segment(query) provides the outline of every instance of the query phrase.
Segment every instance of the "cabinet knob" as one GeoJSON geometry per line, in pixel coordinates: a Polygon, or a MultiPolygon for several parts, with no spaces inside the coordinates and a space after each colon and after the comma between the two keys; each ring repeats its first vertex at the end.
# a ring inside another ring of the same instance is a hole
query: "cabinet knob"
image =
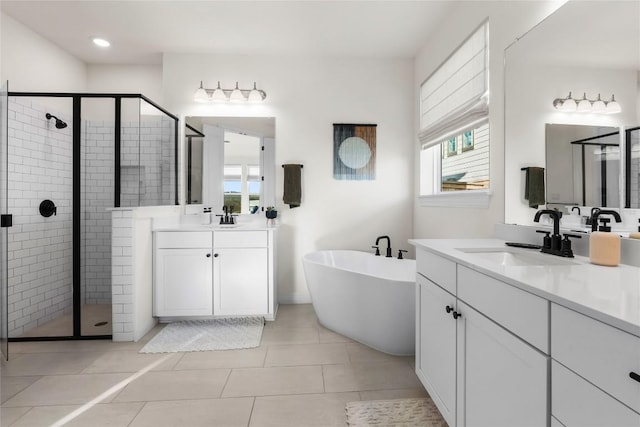
{"type": "Polygon", "coordinates": [[[215,257],[217,258],[219,255],[218,253],[215,253],[214,256],[215,257]]]}
{"type": "Polygon", "coordinates": [[[638,382],[640,382],[640,374],[634,372],[630,372],[628,376],[638,382]]]}
{"type": "Polygon", "coordinates": [[[211,257],[211,254],[209,253],[207,254],[206,255],[207,258],[211,257]]]}
{"type": "Polygon", "coordinates": [[[447,313],[451,313],[451,312],[453,309],[453,307],[452,307],[448,305],[447,305],[445,309],[447,313]]]}
{"type": "Polygon", "coordinates": [[[461,317],[461,313],[460,313],[456,311],[454,311],[453,314],[454,319],[458,319],[457,318],[461,317]]]}

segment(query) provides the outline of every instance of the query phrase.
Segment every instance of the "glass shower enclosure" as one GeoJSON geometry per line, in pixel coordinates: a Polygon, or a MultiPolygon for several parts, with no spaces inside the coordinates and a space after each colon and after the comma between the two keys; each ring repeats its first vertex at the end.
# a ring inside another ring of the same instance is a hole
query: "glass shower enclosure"
{"type": "Polygon", "coordinates": [[[7,229],[7,282],[6,286],[7,334],[9,341],[33,340],[111,338],[112,268],[127,268],[111,264],[112,239],[120,238],[112,234],[111,210],[125,207],[176,205],[177,201],[177,146],[178,118],[140,94],[47,93],[8,92],[6,107],[7,137],[7,210],[12,218],[12,226],[7,229]]]}

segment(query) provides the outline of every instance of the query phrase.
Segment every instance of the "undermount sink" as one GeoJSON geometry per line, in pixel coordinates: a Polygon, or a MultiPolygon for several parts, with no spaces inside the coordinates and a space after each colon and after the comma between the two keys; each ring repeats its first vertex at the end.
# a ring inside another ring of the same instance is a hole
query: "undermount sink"
{"type": "Polygon", "coordinates": [[[565,258],[553,255],[545,254],[538,252],[518,250],[506,248],[460,248],[459,250],[464,253],[471,254],[481,260],[487,261],[504,266],[528,266],[563,265],[575,265],[576,263],[569,258],[565,258]]]}
{"type": "Polygon", "coordinates": [[[237,224],[216,224],[212,227],[216,228],[227,229],[231,229],[241,227],[241,225],[237,224]]]}

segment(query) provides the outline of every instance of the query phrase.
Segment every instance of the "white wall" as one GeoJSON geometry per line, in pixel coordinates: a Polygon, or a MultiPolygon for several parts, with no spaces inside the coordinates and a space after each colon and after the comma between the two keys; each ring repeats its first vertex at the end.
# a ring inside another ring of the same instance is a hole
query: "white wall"
{"type": "Polygon", "coordinates": [[[303,302],[309,300],[301,259],[305,253],[316,250],[349,248],[368,251],[378,235],[390,235],[394,249],[408,249],[407,239],[411,238],[413,180],[412,158],[414,145],[412,95],[414,90],[412,60],[386,60],[276,56],[256,56],[165,54],[163,62],[163,100],[169,110],[184,116],[259,116],[276,118],[276,205],[279,211],[280,227],[278,235],[278,283],[281,302],[303,302]],[[332,178],[333,123],[377,123],[377,150],[376,181],[337,181],[332,178]],[[202,79],[207,87],[213,87],[219,79],[224,87],[232,87],[237,79],[242,87],[249,87],[255,80],[267,93],[266,102],[260,105],[205,105],[194,103],[191,97],[202,79]],[[301,207],[292,209],[282,203],[282,163],[303,163],[303,198],[301,207]]]}
{"type": "Polygon", "coordinates": [[[9,81],[9,91],[72,92],[82,92],[86,90],[87,76],[86,64],[62,49],[7,15],[2,13],[2,24],[0,32],[2,59],[1,63],[2,69],[1,73],[2,79],[9,81]]]}
{"type": "MultiPolygon", "coordinates": [[[[493,234],[493,224],[504,221],[504,78],[503,61],[505,48],[564,2],[560,1],[511,2],[495,1],[469,1],[461,3],[443,22],[415,59],[415,66],[413,91],[414,107],[414,130],[413,134],[415,155],[416,172],[418,172],[419,149],[416,136],[419,129],[419,110],[418,89],[421,83],[459,46],[467,36],[487,18],[489,18],[490,84],[490,177],[491,195],[490,206],[486,209],[469,209],[438,207],[421,207],[416,203],[414,207],[414,237],[421,238],[487,237],[493,234]]],[[[416,189],[418,189],[419,173],[415,174],[416,189]]]]}
{"type": "Polygon", "coordinates": [[[140,93],[144,95],[161,106],[163,106],[162,99],[162,65],[103,65],[89,64],[87,70],[87,92],[94,92],[121,93],[140,93]]]}

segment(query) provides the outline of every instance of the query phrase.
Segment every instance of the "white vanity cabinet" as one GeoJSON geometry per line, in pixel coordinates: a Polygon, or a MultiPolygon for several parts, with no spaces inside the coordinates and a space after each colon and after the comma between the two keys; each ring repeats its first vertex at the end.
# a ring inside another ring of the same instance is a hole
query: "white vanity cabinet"
{"type": "Polygon", "coordinates": [[[269,259],[267,231],[222,231],[214,233],[214,277],[213,281],[214,301],[214,312],[218,315],[264,315],[268,313],[269,287],[268,272],[269,259]]]}
{"type": "Polygon", "coordinates": [[[212,289],[211,285],[212,275],[212,237],[210,232],[157,232],[155,244],[154,275],[155,279],[153,312],[154,316],[205,316],[213,314],[212,289]]]}
{"type": "Polygon", "coordinates": [[[629,426],[640,427],[640,382],[632,377],[631,372],[640,375],[640,337],[632,335],[584,315],[556,304],[552,304],[551,316],[552,320],[551,335],[553,364],[552,369],[552,415],[567,427],[610,426],[624,427],[629,426]]]}
{"type": "Polygon", "coordinates": [[[417,290],[416,373],[450,426],[482,425],[501,426],[546,426],[548,422],[548,397],[547,384],[549,357],[540,349],[534,347],[529,340],[540,340],[546,350],[548,306],[544,300],[436,255],[419,249],[417,256],[417,290]],[[529,329],[528,324],[540,325],[529,329]],[[523,333],[526,339],[516,333],[523,333]]]}
{"type": "Polygon", "coordinates": [[[456,308],[456,298],[452,295],[425,277],[419,274],[417,278],[416,317],[417,324],[416,331],[417,336],[416,349],[416,373],[428,391],[431,397],[450,426],[454,426],[456,395],[456,323],[451,314],[456,308]]]}
{"type": "Polygon", "coordinates": [[[191,316],[236,316],[255,315],[264,316],[266,320],[274,320],[277,308],[275,261],[274,229],[234,230],[176,231],[164,230],[155,232],[153,312],[154,316],[167,318],[191,316]]]}
{"type": "Polygon", "coordinates": [[[458,309],[460,316],[457,320],[458,341],[457,348],[457,426],[546,426],[548,409],[547,388],[548,357],[506,329],[459,300],[458,309]]]}

